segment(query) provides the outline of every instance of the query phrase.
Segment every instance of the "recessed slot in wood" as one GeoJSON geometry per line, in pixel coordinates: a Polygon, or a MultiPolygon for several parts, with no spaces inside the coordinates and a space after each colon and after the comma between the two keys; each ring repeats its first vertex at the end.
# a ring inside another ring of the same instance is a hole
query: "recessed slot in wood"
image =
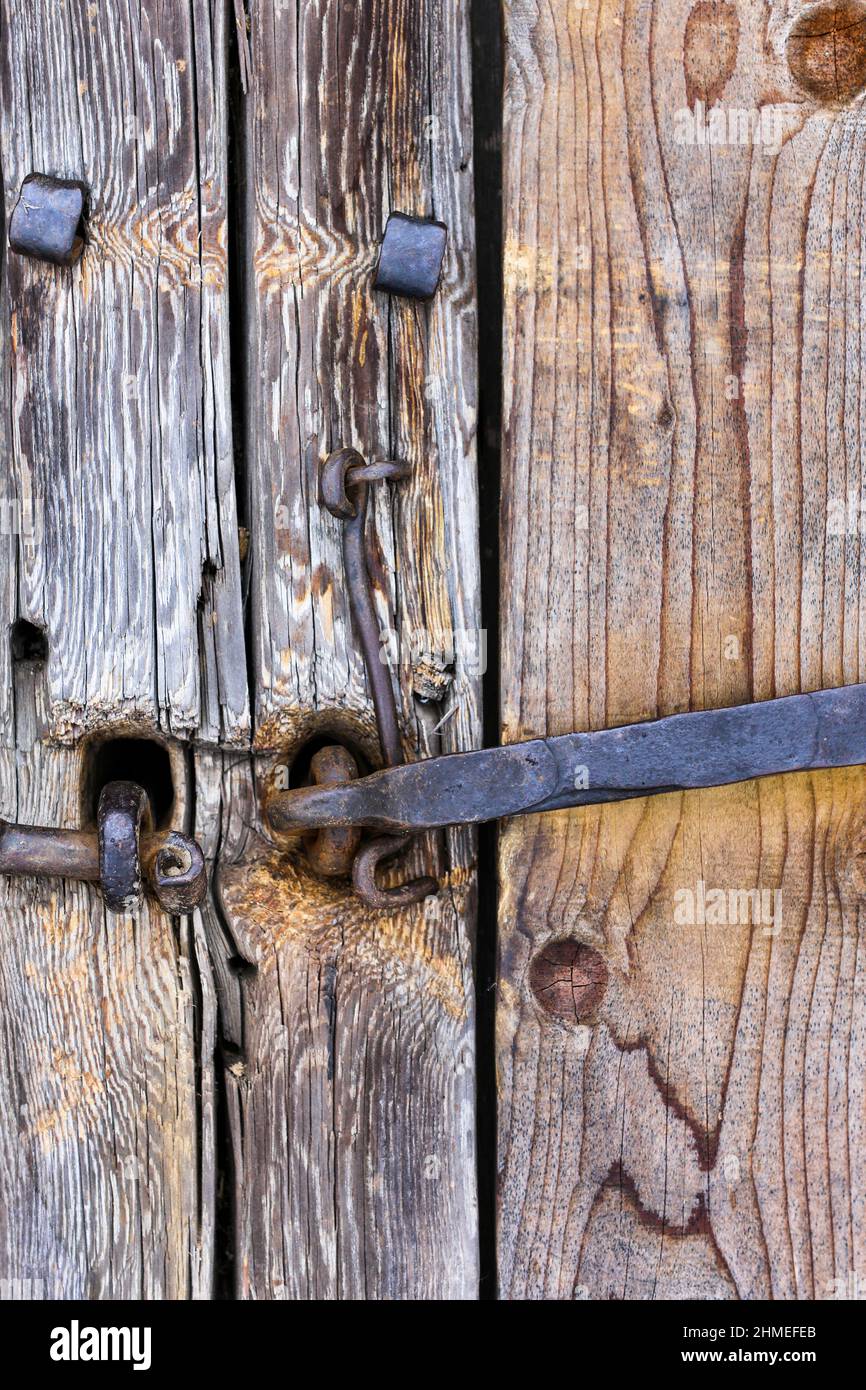
{"type": "Polygon", "coordinates": [[[88,822],[95,823],[100,793],[108,783],[121,780],[136,782],[144,788],[150,800],[155,826],[166,828],[172,823],[176,800],[171,756],[167,747],[155,740],[125,736],[106,740],[94,744],[85,763],[83,791],[84,810],[88,822]]]}

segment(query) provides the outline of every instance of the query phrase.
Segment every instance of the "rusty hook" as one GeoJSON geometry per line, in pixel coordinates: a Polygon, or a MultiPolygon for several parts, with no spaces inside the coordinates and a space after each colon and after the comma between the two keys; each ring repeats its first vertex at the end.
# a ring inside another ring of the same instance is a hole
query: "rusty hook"
{"type": "MultiPolygon", "coordinates": [[[[412,472],[409,463],[388,460],[368,464],[356,450],[345,448],[331,454],[323,464],[320,477],[320,497],[325,508],[343,523],[343,558],[351,612],[370,684],[382,753],[386,766],[398,766],[404,762],[395,697],[389,673],[380,658],[380,637],[366,555],[366,525],[369,485],[376,481],[405,479],[412,472]]],[[[354,862],[353,880],[357,893],[374,908],[402,907],[418,903],[438,890],[435,879],[426,877],[386,891],[376,885],[376,870],[379,864],[394,857],[410,843],[410,837],[385,837],[371,841],[360,850],[354,862]]]]}
{"type": "Polygon", "coordinates": [[[379,836],[362,846],[355,859],[352,874],[354,887],[359,896],[372,907],[381,909],[412,906],[437,892],[437,881],[431,877],[423,877],[391,889],[380,889],[377,883],[376,872],[380,864],[396,857],[413,842],[413,836],[379,836]]]}

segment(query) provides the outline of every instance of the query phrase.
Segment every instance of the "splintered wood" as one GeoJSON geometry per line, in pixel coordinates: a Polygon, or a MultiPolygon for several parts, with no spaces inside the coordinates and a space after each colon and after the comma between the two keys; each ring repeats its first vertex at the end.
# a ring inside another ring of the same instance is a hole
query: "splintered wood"
{"type": "Polygon", "coordinates": [[[413,463],[411,481],[375,490],[370,544],[377,608],[410,757],[479,744],[480,630],[475,456],[476,366],[469,15],[467,0],[263,0],[169,5],[153,0],[118,8],[103,0],[2,0],[0,148],[6,218],[28,173],[80,179],[89,188],[84,256],[71,271],[0,251],[0,546],[0,816],[48,826],[81,826],[93,739],[113,733],[167,743],[176,769],[173,828],[191,828],[209,858],[213,892],[201,912],[177,924],[146,907],[134,918],[106,916],[95,888],[45,880],[0,882],[0,1297],[475,1298],[477,1286],[473,937],[476,851],[469,831],[426,838],[395,874],[436,871],[440,892],[417,910],[370,913],[343,881],[317,880],[298,840],[276,846],[264,833],[258,797],[272,764],[288,769],[311,739],[344,741],[373,767],[379,757],[372,707],[347,602],[337,523],[317,504],[319,460],[340,446],[413,463]],[[379,241],[391,209],[445,221],[449,244],[440,292],[429,305],[372,292],[379,241]],[[24,621],[46,649],[41,660],[16,659],[8,635],[24,621]]]}
{"type": "MultiPolygon", "coordinates": [[[[369,503],[377,540],[371,556],[384,656],[391,663],[408,757],[458,751],[480,742],[479,598],[475,442],[475,326],[468,5],[450,0],[280,4],[256,0],[248,6],[250,55],[244,113],[245,385],[253,578],[251,631],[257,747],[283,766],[312,738],[342,741],[376,763],[378,750],[363,661],[349,613],[339,525],[317,501],[317,469],[329,451],[352,446],[366,458],[400,458],[413,464],[409,481],[375,488],[369,503]],[[448,223],[448,246],[440,291],[430,304],[389,298],[371,289],[379,242],[391,209],[448,223]]],[[[242,1296],[360,1299],[475,1298],[478,1278],[472,936],[475,896],[475,838],[465,831],[424,839],[399,874],[436,873],[441,891],[418,909],[381,913],[366,910],[346,883],[316,880],[298,843],[275,851],[250,824],[243,773],[234,773],[218,872],[221,904],[240,961],[238,1061],[226,1071],[234,1145],[238,1288],[242,1296]]]]}
{"type": "MultiPolygon", "coordinates": [[[[26,176],[34,171],[83,180],[89,189],[86,250],[72,271],[3,251],[0,285],[0,496],[4,509],[0,540],[0,816],[46,826],[80,826],[87,735],[124,731],[198,737],[248,745],[249,729],[235,512],[227,343],[225,27],[221,9],[198,0],[174,12],[152,0],[130,9],[78,1],[4,0],[0,25],[0,148],[7,219],[26,176]],[[45,660],[16,659],[9,628],[23,620],[43,636],[45,660]]],[[[151,904],[133,919],[107,915],[95,888],[56,880],[3,880],[0,884],[0,1298],[209,1298],[214,1287],[216,1182],[214,1058],[216,1007],[211,965],[198,915],[177,925],[151,904]]],[[[176,785],[180,814],[186,788],[176,785]]]]}

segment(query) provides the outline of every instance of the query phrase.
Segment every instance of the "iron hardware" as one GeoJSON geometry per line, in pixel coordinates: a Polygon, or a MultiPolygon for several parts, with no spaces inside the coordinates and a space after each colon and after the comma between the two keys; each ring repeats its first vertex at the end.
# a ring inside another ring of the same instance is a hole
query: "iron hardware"
{"type": "Polygon", "coordinates": [[[24,179],[9,225],[9,242],[11,249],[20,254],[62,266],[75,264],[84,247],[83,220],[86,199],[86,187],[78,181],[59,179],[35,172],[24,179]]]}
{"type": "Polygon", "coordinates": [[[626,800],[663,793],[726,785],[782,773],[866,765],[866,685],[860,684],[721,710],[687,713],[615,729],[565,735],[484,750],[444,756],[380,771],[340,787],[297,789],[278,793],[269,809],[276,830],[312,830],[327,827],[362,827],[392,835],[405,835],[448,826],[478,824],[502,818],[626,800]]]}
{"type": "MultiPolygon", "coordinates": [[[[360,845],[361,830],[337,827],[322,830],[307,839],[307,856],[316,871],[324,877],[343,877],[350,874],[360,845]]],[[[338,744],[321,748],[312,759],[310,768],[311,782],[318,786],[339,786],[357,778],[359,774],[356,760],[348,750],[338,744]]]]}
{"type": "MultiPolygon", "coordinates": [[[[366,556],[366,527],[370,484],[379,481],[398,481],[411,475],[408,463],[387,460],[368,464],[356,450],[342,449],[330,455],[323,464],[320,477],[321,501],[328,511],[343,523],[343,558],[351,611],[370,684],[383,759],[387,767],[397,767],[404,762],[395,697],[388,670],[380,660],[379,631],[366,556]]],[[[412,836],[406,835],[376,837],[360,847],[353,860],[352,875],[356,891],[373,908],[393,908],[414,905],[437,891],[436,880],[424,877],[390,889],[380,889],[376,881],[377,866],[396,857],[408,847],[412,836]]]]}
{"type": "Polygon", "coordinates": [[[142,787],[130,782],[113,782],[104,787],[99,802],[96,831],[67,830],[11,824],[0,820],[0,874],[54,876],[100,883],[107,909],[114,912],[129,912],[140,903],[143,879],[165,911],[178,915],[189,912],[203,900],[207,886],[206,866],[198,843],[176,831],[153,831],[149,801],[142,787]]]}
{"type": "MultiPolygon", "coordinates": [[[[379,632],[366,556],[366,528],[369,486],[372,482],[407,478],[411,470],[409,464],[386,460],[368,464],[356,450],[342,449],[327,457],[320,472],[320,493],[322,505],[343,524],[342,547],[351,614],[364,659],[374,705],[382,754],[386,766],[395,767],[404,762],[395,698],[388,671],[379,659],[379,632]]],[[[343,827],[322,826],[318,837],[307,843],[314,868],[330,877],[351,871],[356,892],[374,909],[397,908],[416,904],[437,891],[436,881],[428,876],[391,889],[381,889],[376,882],[377,866],[398,856],[410,844],[411,835],[379,836],[361,845],[357,836],[354,841],[334,839],[343,827]]],[[[308,790],[335,791],[353,782],[358,770],[345,750],[333,745],[320,751],[310,768],[315,780],[323,784],[308,790]]],[[[267,801],[267,815],[286,793],[273,790],[267,801]]]]}
{"type": "Polygon", "coordinates": [[[374,288],[396,296],[429,299],[435,294],[441,274],[447,239],[447,227],[441,222],[409,216],[402,213],[392,213],[387,221],[374,280],[374,288]]]}

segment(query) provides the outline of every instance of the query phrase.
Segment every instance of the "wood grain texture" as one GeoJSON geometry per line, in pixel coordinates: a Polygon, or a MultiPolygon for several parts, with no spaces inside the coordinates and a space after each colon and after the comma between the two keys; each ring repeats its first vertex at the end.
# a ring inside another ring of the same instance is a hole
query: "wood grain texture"
{"type": "MultiPolygon", "coordinates": [[[[0,990],[3,1044],[0,1048],[0,1299],[199,1299],[212,1297],[215,1244],[215,1096],[213,1062],[216,1033],[216,993],[200,917],[173,920],[148,905],[134,916],[106,914],[94,889],[61,881],[0,880],[0,990]]],[[[83,750],[48,746],[35,735],[47,717],[45,683],[38,671],[16,668],[17,749],[0,751],[0,816],[29,823],[67,825],[76,823],[83,750]]]]}
{"type": "MultiPolygon", "coordinates": [[[[4,505],[0,560],[0,816],[41,824],[79,825],[86,736],[113,728],[247,744],[249,735],[228,386],[226,248],[226,27],[224,6],[203,1],[184,6],[3,0],[0,10],[0,157],[4,209],[0,333],[0,502],[4,505]],[[79,266],[67,272],[5,252],[6,226],[23,177],[32,170],[82,179],[90,189],[87,246],[79,266]],[[45,631],[49,650],[44,668],[11,662],[10,630],[20,618],[45,631]]],[[[213,1291],[215,1154],[213,1061],[217,999],[200,918],[175,922],[147,906],[134,918],[106,916],[94,889],[53,881],[4,880],[0,886],[0,1208],[0,1294],[4,1297],[203,1298],[213,1291]]]]}
{"type": "Polygon", "coordinates": [[[71,272],[11,254],[5,260],[4,336],[11,343],[6,404],[12,447],[1,463],[3,497],[35,500],[43,533],[40,545],[18,547],[17,613],[48,633],[49,733],[66,742],[121,719],[161,727],[168,733],[243,742],[249,733],[233,477],[227,345],[226,188],[226,17],[221,3],[114,5],[77,0],[61,6],[42,0],[2,0],[0,155],[7,217],[29,171],[81,179],[90,189],[87,252],[71,272]]]}
{"type": "MultiPolygon", "coordinates": [[[[355,446],[367,457],[402,457],[414,463],[412,481],[373,498],[377,606],[382,628],[399,634],[399,703],[407,751],[414,757],[470,747],[479,740],[477,501],[475,471],[475,330],[468,24],[466,3],[304,0],[297,5],[253,0],[249,12],[243,152],[246,199],[242,231],[249,350],[244,369],[251,550],[251,636],[255,677],[256,747],[284,765],[313,734],[345,738],[375,763],[378,751],[362,659],[351,628],[337,522],[317,506],[319,461],[335,447],[355,446]],[[373,294],[371,284],[381,232],[390,209],[438,217],[450,226],[441,290],[429,306],[373,294]]],[[[241,1032],[227,1066],[235,1157],[238,1294],[245,1298],[473,1298],[477,1288],[471,935],[475,854],[473,836],[458,833],[421,845],[412,856],[440,877],[441,891],[422,908],[389,916],[365,911],[343,883],[329,886],[312,878],[297,844],[277,849],[262,838],[250,770],[229,760],[217,888],[222,934],[234,947],[241,1032]]]]}
{"type": "MultiPolygon", "coordinates": [[[[503,733],[506,740],[592,728],[864,680],[861,527],[863,100],[791,75],[788,41],[800,4],[594,0],[587,4],[506,2],[505,223],[505,503],[503,513],[503,733]]],[[[857,1155],[864,1121],[861,772],[782,780],[506,825],[501,840],[500,1097],[500,1283],[505,1298],[828,1298],[863,1268],[866,1212],[857,1155]],[[530,986],[530,962],[557,939],[586,944],[607,964],[607,986],[597,1008],[564,1020],[530,986]],[[683,895],[700,887],[737,894],[725,920],[683,921],[683,895]],[[755,920],[738,895],[760,889],[781,916],[778,930],[755,920]]]]}

